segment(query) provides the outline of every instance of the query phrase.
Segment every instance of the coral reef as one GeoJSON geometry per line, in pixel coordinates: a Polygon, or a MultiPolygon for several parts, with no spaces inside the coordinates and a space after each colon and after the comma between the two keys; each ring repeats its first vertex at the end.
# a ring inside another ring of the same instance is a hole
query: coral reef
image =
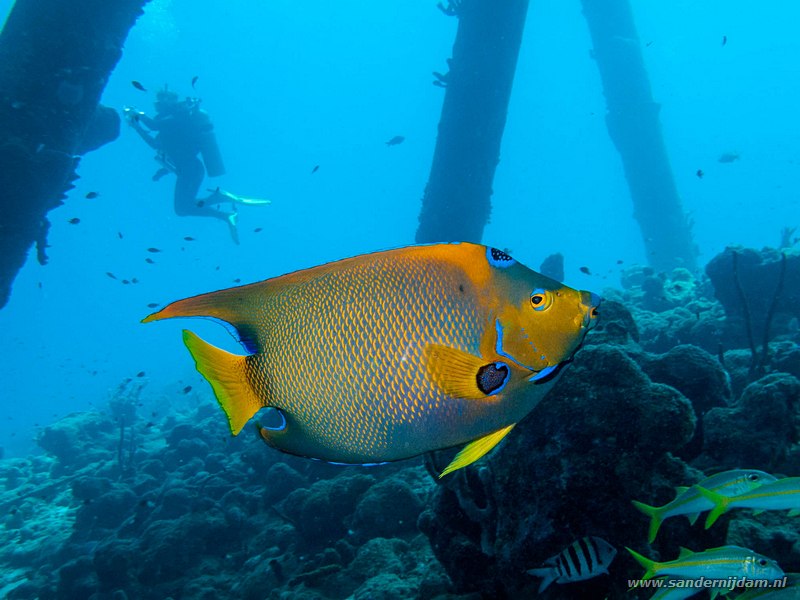
{"type": "MultiPolygon", "coordinates": [[[[783,514],[730,510],[710,530],[683,517],[665,520],[653,545],[646,545],[648,524],[630,500],[661,506],[675,497],[674,487],[690,485],[715,472],[735,468],[757,468],[779,475],[800,476],[800,339],[794,305],[783,300],[797,282],[787,253],[785,282],[774,303],[769,289],[755,317],[757,293],[748,298],[752,329],[769,321],[765,314],[775,304],[765,343],[749,344],[738,286],[731,282],[730,248],[708,266],[709,279],[678,269],[665,275],[637,267],[626,271],[622,290],[608,290],[597,326],[547,398],[486,458],[441,480],[434,477],[456,449],[419,460],[368,468],[335,466],[281,454],[264,447],[253,430],[231,438],[211,396],[197,392],[180,398],[194,407],[163,411],[164,399],[132,379],[120,384],[104,412],[73,414],[45,428],[38,439],[43,455],[0,460],[0,541],[1,597],[93,600],[213,598],[319,600],[466,600],[537,597],[539,579],[526,573],[586,534],[601,537],[620,550],[626,545],[653,557],[673,558],[681,545],[697,550],[728,544],[744,545],[778,560],[785,571],[800,571],[800,541],[790,518],[783,514]]],[[[621,551],[606,575],[586,581],[549,586],[539,597],[555,599],[583,597],[644,598],[650,594],[628,590],[627,580],[641,576],[641,567],[621,551]]],[[[740,284],[747,290],[775,276],[775,254],[740,250],[740,284]],[[762,282],[750,279],[765,264],[762,282]]]]}

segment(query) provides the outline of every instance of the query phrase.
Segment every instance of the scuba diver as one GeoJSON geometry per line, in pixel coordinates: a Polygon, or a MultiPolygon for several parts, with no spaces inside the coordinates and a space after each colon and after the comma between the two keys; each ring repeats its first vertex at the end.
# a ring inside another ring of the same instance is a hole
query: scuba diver
{"type": "Polygon", "coordinates": [[[238,244],[237,220],[238,214],[234,207],[229,213],[213,206],[227,202],[235,203],[245,200],[218,188],[212,191],[211,195],[203,199],[197,197],[205,175],[215,177],[225,174],[225,169],[208,113],[200,108],[200,100],[195,98],[180,100],[178,94],[165,86],[157,95],[154,105],[157,114],[152,118],[130,107],[123,109],[128,123],[157,154],[156,159],[162,166],[153,177],[154,182],[170,172],[175,172],[174,209],[177,216],[201,216],[217,218],[227,223],[234,242],[238,244]]]}

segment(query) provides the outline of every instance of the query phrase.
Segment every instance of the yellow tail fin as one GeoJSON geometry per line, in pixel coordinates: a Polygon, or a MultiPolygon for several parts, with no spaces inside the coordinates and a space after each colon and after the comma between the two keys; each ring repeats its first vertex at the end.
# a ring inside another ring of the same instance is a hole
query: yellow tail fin
{"type": "Polygon", "coordinates": [[[183,330],[183,340],[195,361],[197,370],[209,381],[219,403],[227,415],[232,435],[237,435],[248,421],[264,404],[258,397],[246,377],[246,357],[233,354],[218,348],[206,342],[190,331],[183,330]]]}

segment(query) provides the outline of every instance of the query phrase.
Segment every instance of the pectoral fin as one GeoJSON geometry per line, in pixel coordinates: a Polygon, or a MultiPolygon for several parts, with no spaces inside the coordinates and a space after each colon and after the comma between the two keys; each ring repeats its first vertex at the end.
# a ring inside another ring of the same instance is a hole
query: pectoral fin
{"type": "Polygon", "coordinates": [[[445,394],[454,397],[468,399],[483,399],[501,392],[510,379],[511,372],[509,366],[502,362],[488,362],[482,358],[460,350],[440,345],[430,345],[425,349],[424,358],[429,379],[441,388],[445,394]]]}
{"type": "Polygon", "coordinates": [[[450,473],[471,464],[479,459],[495,447],[511,430],[515,424],[512,424],[495,432],[480,438],[470,443],[461,450],[439,476],[441,478],[450,473]]]}

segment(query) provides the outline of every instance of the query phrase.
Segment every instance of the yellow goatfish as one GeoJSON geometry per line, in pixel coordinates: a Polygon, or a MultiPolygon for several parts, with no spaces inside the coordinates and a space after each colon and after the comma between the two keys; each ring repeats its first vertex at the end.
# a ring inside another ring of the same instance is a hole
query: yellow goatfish
{"type": "Polygon", "coordinates": [[[263,439],[271,446],[291,454],[344,464],[373,464],[409,458],[431,451],[468,443],[440,475],[468,465],[487,453],[546,395],[562,365],[569,362],[596,318],[598,295],[574,290],[523,266],[500,250],[466,242],[408,247],[354,257],[259,282],[182,299],[143,319],[143,323],[173,317],[212,317],[231,325],[248,355],[236,355],[212,346],[187,330],[182,335],[198,370],[210,383],[235,436],[262,407],[277,411],[280,418],[270,426],[257,425],[263,439]]]}

